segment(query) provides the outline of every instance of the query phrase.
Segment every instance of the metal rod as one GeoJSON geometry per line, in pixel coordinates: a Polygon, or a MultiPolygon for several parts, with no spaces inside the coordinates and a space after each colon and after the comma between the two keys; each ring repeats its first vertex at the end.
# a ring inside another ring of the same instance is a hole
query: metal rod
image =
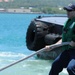
{"type": "MultiPolygon", "coordinates": [[[[14,62],[0,69],[0,71],[2,71],[14,65],[27,59],[37,54],[46,50],[46,48],[43,48],[31,54],[26,57],[22,58],[21,59],[14,62]]],[[[65,45],[69,45],[69,42],[65,42],[57,45],[56,44],[50,45],[49,50],[51,50],[57,47],[59,47],[65,45]]]]}

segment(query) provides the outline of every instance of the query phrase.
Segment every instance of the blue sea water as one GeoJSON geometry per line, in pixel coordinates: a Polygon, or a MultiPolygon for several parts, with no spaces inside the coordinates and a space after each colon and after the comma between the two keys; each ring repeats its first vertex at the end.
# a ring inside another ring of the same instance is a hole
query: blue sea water
{"type": "MultiPolygon", "coordinates": [[[[32,52],[33,54],[33,51],[28,50],[26,46],[26,32],[29,25],[32,19],[35,19],[33,18],[40,16],[38,15],[45,16],[50,16],[50,14],[21,14],[5,13],[0,13],[0,68],[1,68],[13,62],[18,60],[31,54],[32,52]]],[[[0,75],[36,75],[34,74],[39,75],[48,75],[49,71],[51,67],[51,65],[53,61],[54,60],[48,60],[36,59],[35,56],[32,57],[24,61],[9,68],[0,72],[0,75]]],[[[64,69],[62,73],[59,74],[61,75],[67,75],[67,71],[64,69]]]]}

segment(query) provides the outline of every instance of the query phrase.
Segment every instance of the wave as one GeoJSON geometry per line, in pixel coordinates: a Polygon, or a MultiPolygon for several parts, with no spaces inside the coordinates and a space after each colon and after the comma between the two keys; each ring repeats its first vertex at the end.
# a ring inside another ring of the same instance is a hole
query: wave
{"type": "Polygon", "coordinates": [[[20,53],[8,52],[0,52],[0,57],[23,57],[27,56],[27,55],[20,53]]]}
{"type": "Polygon", "coordinates": [[[27,55],[20,53],[8,52],[0,52],[0,68],[5,66],[20,59],[27,56],[27,55]]]}

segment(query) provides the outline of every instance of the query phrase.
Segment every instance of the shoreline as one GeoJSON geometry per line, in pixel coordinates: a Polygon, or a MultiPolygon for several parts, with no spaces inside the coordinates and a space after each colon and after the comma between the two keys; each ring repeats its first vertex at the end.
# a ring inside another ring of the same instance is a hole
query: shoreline
{"type": "Polygon", "coordinates": [[[33,12],[0,12],[0,13],[4,13],[13,14],[43,14],[45,13],[33,12]]]}

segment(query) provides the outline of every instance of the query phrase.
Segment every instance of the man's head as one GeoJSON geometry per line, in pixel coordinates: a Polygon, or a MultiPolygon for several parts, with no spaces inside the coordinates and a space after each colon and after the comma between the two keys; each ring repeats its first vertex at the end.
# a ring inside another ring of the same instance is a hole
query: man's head
{"type": "Polygon", "coordinates": [[[64,7],[64,10],[71,11],[75,11],[75,4],[69,4],[68,6],[64,7]]]}
{"type": "Polygon", "coordinates": [[[64,10],[68,11],[67,12],[68,18],[72,18],[75,17],[75,4],[71,4],[69,5],[65,7],[64,6],[64,10]]]}

